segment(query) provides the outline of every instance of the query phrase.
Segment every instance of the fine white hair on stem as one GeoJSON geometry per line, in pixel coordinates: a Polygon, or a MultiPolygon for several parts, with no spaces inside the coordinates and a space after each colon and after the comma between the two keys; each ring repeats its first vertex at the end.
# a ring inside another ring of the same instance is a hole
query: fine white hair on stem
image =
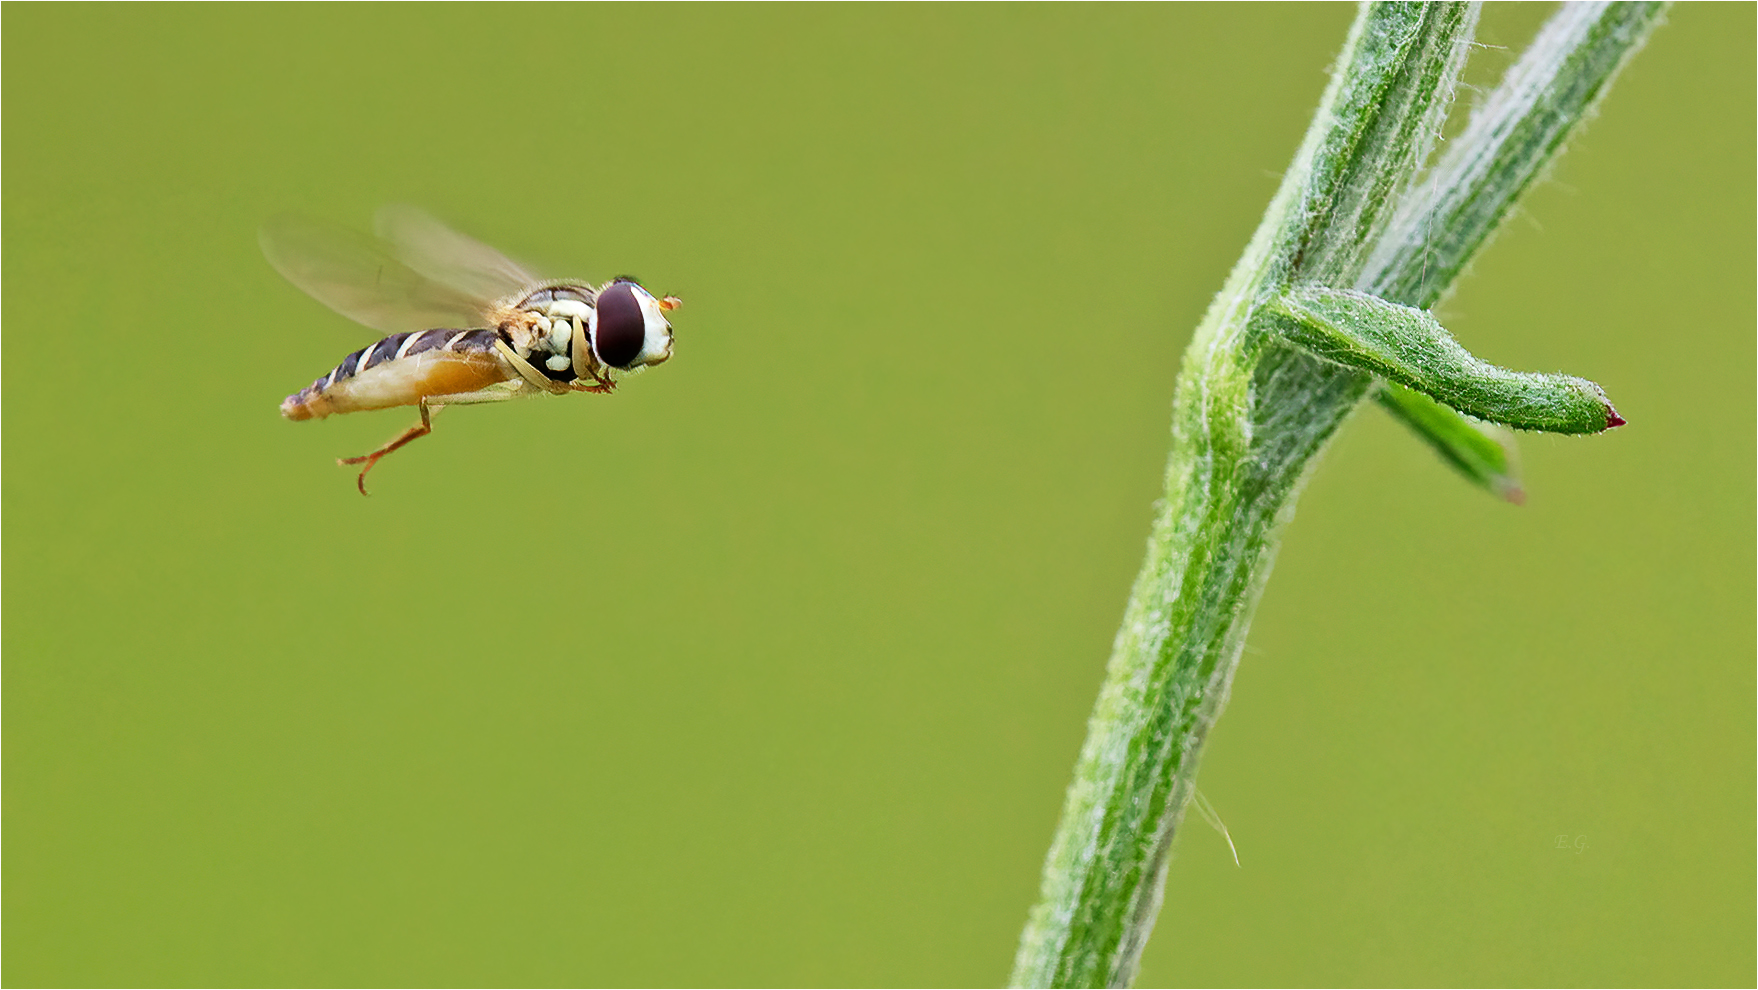
{"type": "Polygon", "coordinates": [[[1227,827],[1210,801],[1199,789],[1193,788],[1192,799],[1200,815],[1208,825],[1220,834],[1227,843],[1236,867],[1241,867],[1237,849],[1227,827]]]}

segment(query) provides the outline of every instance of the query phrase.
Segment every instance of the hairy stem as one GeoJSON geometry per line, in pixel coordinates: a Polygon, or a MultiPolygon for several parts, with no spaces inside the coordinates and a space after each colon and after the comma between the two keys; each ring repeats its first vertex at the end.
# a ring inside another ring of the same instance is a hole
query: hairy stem
{"type": "Polygon", "coordinates": [[[1441,296],[1659,19],[1654,5],[1572,5],[1559,15],[1442,160],[1447,182],[1475,183],[1472,194],[1415,178],[1436,139],[1476,22],[1475,4],[1364,4],[1303,144],[1255,235],[1195,334],[1178,377],[1165,491],[1045,867],[1041,896],[1023,933],[1012,981],[1021,986],[1124,986],[1131,981],[1160,905],[1171,841],[1191,793],[1200,747],[1223,706],[1278,539],[1307,470],[1337,427],[1377,385],[1371,374],[1319,359],[1286,340],[1257,315],[1300,284],[1359,290],[1405,306],[1425,307],[1441,296]],[[1456,221],[1477,232],[1436,240],[1436,227],[1456,221]]]}

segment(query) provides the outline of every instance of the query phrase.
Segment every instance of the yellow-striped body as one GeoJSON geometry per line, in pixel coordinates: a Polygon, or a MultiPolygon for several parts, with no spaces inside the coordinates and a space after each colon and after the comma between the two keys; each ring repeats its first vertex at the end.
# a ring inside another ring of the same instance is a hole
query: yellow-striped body
{"type": "Polygon", "coordinates": [[[391,335],[348,357],[327,375],[282,402],[281,413],[290,420],[321,419],[329,415],[418,404],[423,399],[449,398],[448,402],[434,404],[460,404],[509,398],[534,391],[494,346],[494,330],[441,330],[391,335]],[[495,390],[480,396],[471,395],[489,389],[495,390]]]}

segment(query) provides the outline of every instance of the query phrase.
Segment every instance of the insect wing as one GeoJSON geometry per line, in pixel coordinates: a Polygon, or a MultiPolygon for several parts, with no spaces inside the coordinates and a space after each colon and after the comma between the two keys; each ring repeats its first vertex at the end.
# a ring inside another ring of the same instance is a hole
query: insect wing
{"type": "Polygon", "coordinates": [[[388,205],[377,211],[374,230],[396,257],[411,269],[438,284],[450,287],[468,296],[483,300],[511,301],[526,294],[540,283],[538,278],[496,250],[449,228],[428,214],[414,207],[403,205],[388,205]]]}
{"type": "Polygon", "coordinates": [[[342,315],[387,334],[440,327],[471,327],[483,325],[488,301],[424,275],[391,254],[386,245],[341,227],[296,215],[284,215],[271,220],[260,232],[259,243],[269,263],[294,285],[342,315]]]}

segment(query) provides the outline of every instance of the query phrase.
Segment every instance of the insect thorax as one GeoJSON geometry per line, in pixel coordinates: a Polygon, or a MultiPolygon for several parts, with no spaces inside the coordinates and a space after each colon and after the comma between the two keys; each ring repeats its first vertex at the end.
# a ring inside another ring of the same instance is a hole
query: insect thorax
{"type": "Polygon", "coordinates": [[[594,294],[589,288],[573,284],[558,284],[538,289],[525,297],[512,307],[501,328],[516,353],[549,379],[559,382],[567,382],[585,376],[587,369],[575,369],[572,357],[572,343],[577,323],[584,329],[592,313],[594,294]]]}

